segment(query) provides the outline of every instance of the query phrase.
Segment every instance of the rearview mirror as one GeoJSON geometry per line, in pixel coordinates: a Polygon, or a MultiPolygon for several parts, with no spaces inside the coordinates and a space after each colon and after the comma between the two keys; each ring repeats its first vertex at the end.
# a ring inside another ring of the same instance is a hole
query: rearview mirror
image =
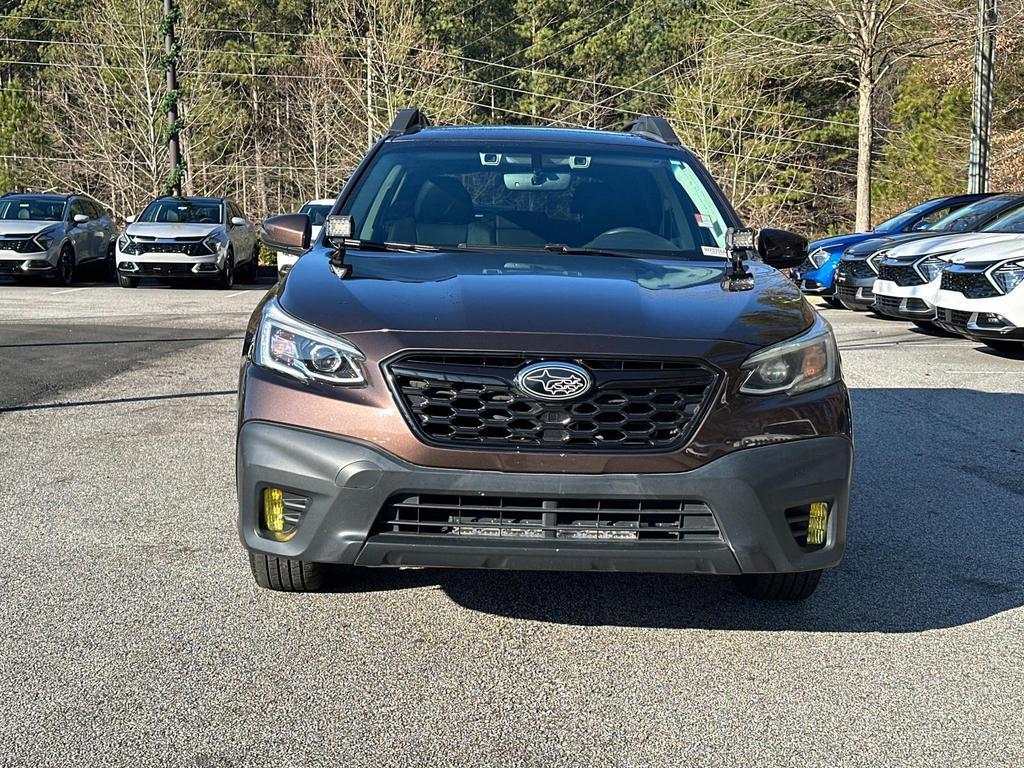
{"type": "Polygon", "coordinates": [[[126,217],[125,221],[130,224],[135,222],[137,217],[134,215],[130,215],[126,217]]]}
{"type": "Polygon", "coordinates": [[[263,221],[260,236],[262,243],[271,249],[294,255],[301,255],[309,249],[311,236],[311,220],[307,214],[285,214],[267,218],[263,221]]]}
{"type": "Polygon", "coordinates": [[[247,220],[241,217],[231,217],[230,224],[233,226],[243,226],[247,224],[247,220]]]}
{"type": "Polygon", "coordinates": [[[803,236],[783,230],[767,228],[759,229],[757,241],[757,250],[763,261],[776,269],[790,269],[799,266],[807,257],[808,241],[803,236]]]}
{"type": "Polygon", "coordinates": [[[80,225],[86,223],[90,221],[90,217],[84,214],[76,214],[73,218],[73,222],[80,225]]]}

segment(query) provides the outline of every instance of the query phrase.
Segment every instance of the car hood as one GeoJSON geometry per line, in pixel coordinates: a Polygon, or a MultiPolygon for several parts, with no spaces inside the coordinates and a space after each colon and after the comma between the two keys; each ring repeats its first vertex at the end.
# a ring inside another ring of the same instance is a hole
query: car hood
{"type": "Polygon", "coordinates": [[[216,224],[178,223],[138,222],[130,224],[126,231],[128,235],[166,239],[179,238],[193,238],[204,237],[219,229],[222,225],[216,224]]]}
{"type": "Polygon", "coordinates": [[[1010,235],[1004,240],[974,245],[958,252],[949,259],[954,263],[985,263],[1017,258],[1024,258],[1024,234],[1010,235]]]}
{"type": "Polygon", "coordinates": [[[844,258],[864,259],[870,256],[879,250],[884,248],[888,249],[897,245],[924,240],[929,240],[944,234],[937,232],[917,231],[919,232],[900,233],[884,236],[875,236],[852,245],[844,254],[844,258]]]}
{"type": "Polygon", "coordinates": [[[373,331],[463,331],[536,334],[581,334],[590,336],[728,340],[760,347],[795,335],[810,326],[815,314],[794,283],[775,270],[760,263],[748,265],[755,277],[754,290],[733,293],[722,288],[723,261],[694,262],[519,252],[357,253],[350,250],[344,261],[351,271],[348,277],[340,278],[321,249],[299,260],[280,289],[279,300],[283,309],[297,318],[339,335],[373,331]]]}
{"type": "Polygon", "coordinates": [[[830,252],[847,248],[853,245],[869,239],[876,239],[878,235],[871,233],[854,233],[844,235],[829,237],[811,242],[808,247],[809,252],[819,249],[823,249],[830,252]]]}
{"type": "Polygon", "coordinates": [[[894,260],[915,259],[922,256],[960,250],[988,244],[998,243],[1007,240],[1021,237],[1010,233],[979,233],[959,233],[901,244],[889,249],[888,257],[894,260]]]}
{"type": "Polygon", "coordinates": [[[0,237],[19,237],[33,235],[37,234],[52,227],[60,227],[62,222],[46,221],[18,220],[2,220],[0,223],[0,237]]]}

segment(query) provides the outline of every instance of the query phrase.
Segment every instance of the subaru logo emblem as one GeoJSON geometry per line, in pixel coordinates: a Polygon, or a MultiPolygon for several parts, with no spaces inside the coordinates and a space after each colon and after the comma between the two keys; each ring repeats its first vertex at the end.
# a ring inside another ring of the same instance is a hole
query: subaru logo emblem
{"type": "Polygon", "coordinates": [[[515,378],[515,383],[521,391],[542,400],[559,401],[572,399],[588,391],[594,385],[590,373],[580,366],[570,363],[541,362],[527,366],[519,371],[515,378]]]}

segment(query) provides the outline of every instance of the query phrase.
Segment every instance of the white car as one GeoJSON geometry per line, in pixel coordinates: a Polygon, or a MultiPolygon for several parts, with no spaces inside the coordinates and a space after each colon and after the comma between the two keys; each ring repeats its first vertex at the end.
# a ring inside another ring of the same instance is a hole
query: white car
{"type": "Polygon", "coordinates": [[[60,284],[67,285],[74,281],[76,267],[84,263],[107,260],[113,266],[113,244],[116,228],[109,214],[101,204],[86,195],[46,194],[26,194],[0,195],[0,274],[15,277],[52,277],[60,284]]]}
{"type": "Polygon", "coordinates": [[[128,227],[117,240],[116,263],[119,285],[129,288],[137,287],[142,276],[172,279],[202,278],[214,279],[220,288],[231,288],[237,275],[247,281],[255,280],[257,270],[258,247],[256,230],[233,201],[222,198],[192,197],[162,197],[151,202],[137,218],[130,218],[128,227]]]}
{"type": "Polygon", "coordinates": [[[934,298],[936,309],[936,323],[948,331],[981,341],[997,351],[1024,352],[1024,248],[1024,236],[1016,239],[969,249],[951,257],[952,263],[942,273],[940,288],[934,298]]]}
{"type": "MultiPolygon", "coordinates": [[[[300,208],[299,213],[307,214],[310,218],[312,225],[310,243],[316,242],[326,218],[329,214],[335,202],[335,199],[320,199],[307,202],[300,208]]],[[[279,275],[285,274],[296,262],[299,256],[277,251],[277,270],[279,275]]]]}
{"type": "Polygon", "coordinates": [[[1018,209],[1007,217],[997,220],[980,232],[956,234],[914,241],[893,247],[881,253],[878,269],[878,277],[873,285],[874,301],[872,308],[880,314],[910,320],[922,327],[932,326],[935,316],[935,296],[939,289],[941,274],[950,262],[952,256],[967,249],[994,245],[1004,241],[1024,242],[1024,233],[1014,231],[1008,222],[1024,217],[1024,209],[1018,209]]]}

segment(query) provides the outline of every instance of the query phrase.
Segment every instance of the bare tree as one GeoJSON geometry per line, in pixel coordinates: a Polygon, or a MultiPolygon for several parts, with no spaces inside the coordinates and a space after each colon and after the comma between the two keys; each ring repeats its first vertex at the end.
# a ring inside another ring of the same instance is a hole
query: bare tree
{"type": "Polygon", "coordinates": [[[929,0],[759,0],[755,3],[710,0],[717,18],[725,19],[736,35],[747,44],[741,47],[744,65],[756,59],[767,71],[801,81],[837,82],[849,87],[856,93],[858,118],[856,228],[864,232],[871,227],[872,158],[877,90],[903,61],[936,54],[950,41],[945,35],[937,34],[932,23],[936,14],[953,11],[952,4],[929,0]]]}

